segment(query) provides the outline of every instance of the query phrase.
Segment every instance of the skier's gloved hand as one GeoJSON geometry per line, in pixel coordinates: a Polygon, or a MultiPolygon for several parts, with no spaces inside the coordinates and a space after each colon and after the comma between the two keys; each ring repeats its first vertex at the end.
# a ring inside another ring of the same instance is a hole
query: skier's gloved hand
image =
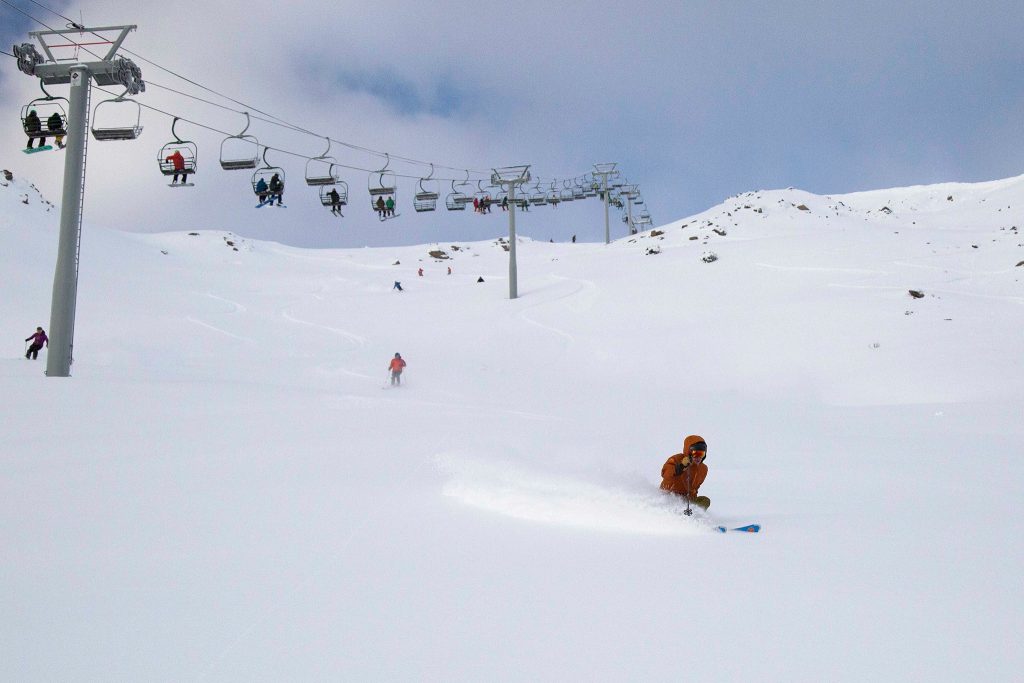
{"type": "Polygon", "coordinates": [[[677,476],[681,475],[684,469],[689,466],[691,461],[689,455],[685,455],[676,463],[675,468],[675,475],[677,476]]]}

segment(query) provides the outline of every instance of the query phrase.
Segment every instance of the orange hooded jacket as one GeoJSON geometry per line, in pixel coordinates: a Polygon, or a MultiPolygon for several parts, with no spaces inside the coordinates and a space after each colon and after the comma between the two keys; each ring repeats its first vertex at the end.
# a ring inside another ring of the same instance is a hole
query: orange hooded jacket
{"type": "Polygon", "coordinates": [[[691,445],[705,441],[700,435],[691,435],[685,438],[683,452],[670,456],[662,468],[662,475],[663,479],[660,488],[681,495],[686,495],[691,498],[695,498],[708,473],[708,468],[704,462],[697,464],[690,464],[688,453],[691,445]],[[683,464],[684,468],[679,476],[675,474],[677,464],[683,464]]]}

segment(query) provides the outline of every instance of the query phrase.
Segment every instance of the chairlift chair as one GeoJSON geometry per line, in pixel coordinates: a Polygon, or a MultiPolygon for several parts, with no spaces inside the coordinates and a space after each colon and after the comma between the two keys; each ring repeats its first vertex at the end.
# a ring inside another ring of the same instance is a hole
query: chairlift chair
{"type": "Polygon", "coordinates": [[[454,179],[451,183],[452,192],[447,195],[446,200],[446,207],[448,211],[461,211],[465,210],[466,204],[470,201],[467,195],[458,191],[454,179]]]}
{"type": "Polygon", "coordinates": [[[183,140],[176,134],[175,127],[180,118],[174,117],[172,124],[172,134],[175,140],[164,145],[159,151],[157,160],[160,171],[165,176],[172,176],[180,174],[195,174],[197,169],[197,146],[194,142],[183,140]],[[175,152],[180,152],[184,162],[182,169],[176,169],[170,158],[175,152]]]}
{"type": "Polygon", "coordinates": [[[141,119],[141,105],[134,100],[121,95],[117,97],[101,101],[94,107],[92,133],[95,139],[99,141],[125,141],[137,139],[142,132],[141,119]],[[106,123],[105,119],[113,121],[116,125],[106,125],[98,126],[97,123],[106,123]]]}
{"type": "Polygon", "coordinates": [[[455,182],[452,180],[452,192],[447,195],[446,200],[446,208],[450,211],[460,211],[465,210],[466,205],[469,203],[469,196],[455,189],[455,182]]]}
{"type": "Polygon", "coordinates": [[[66,98],[50,96],[40,80],[40,87],[44,93],[44,97],[34,99],[21,109],[21,121],[26,135],[32,137],[67,135],[67,108],[71,106],[66,98]],[[28,115],[32,110],[36,112],[40,127],[38,131],[29,131],[28,115]],[[58,115],[60,122],[56,128],[50,127],[50,120],[54,114],[58,115]]]}
{"type": "MultiPolygon", "coordinates": [[[[257,187],[261,179],[265,182],[269,190],[273,176],[277,175],[281,185],[280,193],[283,193],[285,186],[285,172],[283,168],[269,165],[266,159],[266,155],[269,148],[265,147],[263,154],[263,161],[265,165],[256,170],[253,175],[251,181],[254,193],[258,196],[261,194],[257,187]]],[[[265,191],[263,195],[278,194],[273,192],[265,191]]]]}
{"type": "Polygon", "coordinates": [[[563,188],[560,192],[560,202],[570,202],[575,200],[574,193],[572,189],[569,185],[570,181],[566,180],[567,181],[563,181],[563,188]]]}
{"type": "Polygon", "coordinates": [[[431,163],[431,170],[428,176],[419,180],[418,185],[418,190],[414,196],[414,210],[417,212],[427,212],[436,210],[436,203],[439,197],[439,186],[438,181],[432,179],[434,171],[433,165],[431,163]]]}
{"type": "Polygon", "coordinates": [[[483,188],[483,180],[477,180],[477,190],[474,194],[474,198],[477,200],[482,211],[489,205],[495,203],[491,191],[494,188],[483,188]]]}
{"type": "Polygon", "coordinates": [[[561,202],[561,198],[560,193],[555,187],[555,183],[553,181],[547,194],[547,203],[551,205],[556,207],[561,202]]]}
{"type": "Polygon", "coordinates": [[[338,171],[335,170],[336,160],[329,156],[331,144],[330,138],[326,138],[328,145],[327,150],[319,156],[309,159],[306,164],[305,176],[305,180],[308,186],[318,186],[332,185],[337,183],[340,177],[338,171]]]}
{"type": "MultiPolygon", "coordinates": [[[[371,201],[371,208],[375,211],[379,211],[377,204],[378,199],[386,201],[389,196],[393,201],[397,209],[396,177],[394,173],[387,170],[390,162],[389,154],[385,154],[386,160],[385,166],[381,169],[370,173],[368,179],[368,189],[371,201]]],[[[382,221],[395,216],[393,214],[389,217],[385,211],[381,218],[382,221]]]]}
{"type": "Polygon", "coordinates": [[[248,170],[257,168],[260,156],[258,139],[254,136],[245,134],[250,124],[249,114],[245,112],[247,124],[239,134],[227,137],[222,141],[220,151],[220,164],[223,170],[248,170]]]}
{"type": "Polygon", "coordinates": [[[334,205],[333,198],[331,195],[332,191],[337,191],[338,197],[338,204],[345,207],[348,203],[349,188],[346,181],[340,180],[332,185],[321,185],[319,191],[320,200],[323,207],[332,208],[334,205]]]}
{"type": "Polygon", "coordinates": [[[546,205],[547,201],[546,193],[540,189],[540,183],[538,182],[534,187],[532,192],[529,196],[529,201],[531,205],[538,206],[546,205]]]}

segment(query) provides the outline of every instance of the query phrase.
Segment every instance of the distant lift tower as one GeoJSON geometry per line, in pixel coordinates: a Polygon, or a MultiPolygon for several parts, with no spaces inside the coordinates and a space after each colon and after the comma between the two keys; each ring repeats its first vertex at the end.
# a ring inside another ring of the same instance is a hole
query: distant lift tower
{"type": "Polygon", "coordinates": [[[620,174],[616,171],[617,163],[600,163],[594,165],[594,176],[600,176],[602,179],[602,189],[604,206],[605,222],[605,242],[607,246],[610,242],[609,207],[609,177],[615,177],[620,174]]]}
{"type": "Polygon", "coordinates": [[[140,69],[129,59],[115,56],[123,41],[136,25],[30,32],[29,37],[37,39],[47,57],[41,56],[32,43],[24,43],[13,48],[19,69],[27,75],[40,78],[43,85],[70,84],[70,90],[58,253],[53,286],[46,373],[50,377],[69,377],[72,360],[85,171],[91,79],[99,86],[122,86],[126,90],[118,99],[143,92],[145,88],[140,69]],[[106,45],[107,53],[101,57],[90,54],[97,61],[84,61],[79,51],[87,51],[86,45],[106,45]],[[51,51],[58,48],[74,48],[75,57],[57,59],[51,51]],[[87,42],[77,42],[69,37],[74,34],[91,36],[87,42]],[[103,36],[116,36],[108,40],[103,36]]]}
{"type": "Polygon", "coordinates": [[[495,186],[508,187],[509,228],[509,299],[517,299],[517,274],[516,251],[515,217],[517,200],[515,194],[515,188],[530,181],[529,165],[516,166],[492,169],[491,184],[495,186]]]}

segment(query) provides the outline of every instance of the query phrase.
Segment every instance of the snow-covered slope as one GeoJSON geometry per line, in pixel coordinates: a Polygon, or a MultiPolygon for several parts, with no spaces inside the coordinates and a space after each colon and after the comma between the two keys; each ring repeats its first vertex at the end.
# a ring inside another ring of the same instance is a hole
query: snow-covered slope
{"type": "Polygon", "coordinates": [[[690,671],[707,680],[1007,680],[1024,662],[1013,640],[1018,624],[1024,393],[1021,353],[1024,178],[819,197],[792,189],[741,194],[699,215],[606,245],[519,243],[520,299],[507,300],[507,255],[499,240],[361,250],[304,250],[213,232],[132,235],[85,226],[72,379],[46,379],[42,363],[23,360],[20,340],[47,323],[58,213],[19,178],[0,186],[0,311],[9,351],[0,354],[4,447],[0,453],[0,679],[11,680],[674,680],[690,671]],[[691,432],[709,440],[711,517],[688,519],[657,490],[661,464],[691,432]],[[386,364],[396,351],[410,363],[402,389],[385,388],[386,364]],[[764,523],[760,535],[713,534],[710,524],[764,523]]]}

